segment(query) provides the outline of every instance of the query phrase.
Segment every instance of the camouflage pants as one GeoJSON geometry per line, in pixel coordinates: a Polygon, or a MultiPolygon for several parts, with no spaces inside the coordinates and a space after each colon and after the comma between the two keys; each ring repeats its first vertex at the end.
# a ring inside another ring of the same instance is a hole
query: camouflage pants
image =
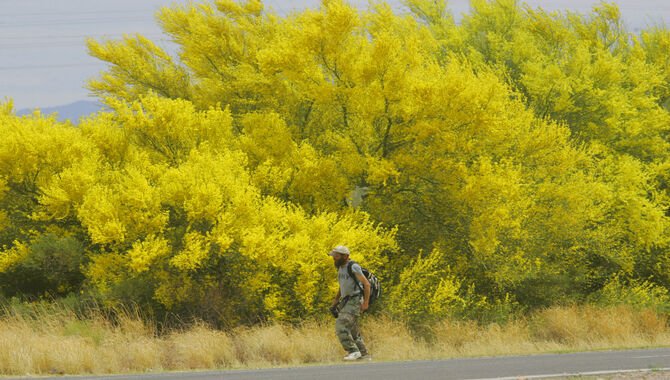
{"type": "Polygon", "coordinates": [[[360,315],[361,296],[356,296],[349,299],[344,305],[340,304],[340,310],[335,325],[336,334],[343,348],[349,353],[359,351],[363,355],[367,355],[367,349],[365,345],[359,329],[358,322],[360,315]]]}

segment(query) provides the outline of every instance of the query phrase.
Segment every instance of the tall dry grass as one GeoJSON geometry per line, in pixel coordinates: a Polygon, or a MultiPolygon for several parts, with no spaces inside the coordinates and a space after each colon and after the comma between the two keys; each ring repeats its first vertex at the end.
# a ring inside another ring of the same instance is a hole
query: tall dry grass
{"type": "MultiPolygon", "coordinates": [[[[0,321],[0,375],[95,374],[180,370],[290,366],[312,363],[331,363],[339,360],[343,353],[335,337],[333,321],[309,322],[297,327],[275,324],[222,332],[199,324],[158,334],[157,330],[135,313],[122,313],[112,319],[100,313],[91,313],[85,318],[78,317],[72,312],[56,308],[46,309],[34,313],[6,312],[0,321]]],[[[548,352],[670,345],[670,330],[667,317],[650,311],[637,311],[627,307],[605,308],[584,306],[551,308],[503,325],[494,324],[482,326],[473,322],[447,321],[429,327],[430,339],[417,338],[404,324],[384,317],[365,317],[362,327],[370,350],[377,361],[448,358],[470,356],[524,354],[548,352]]]]}

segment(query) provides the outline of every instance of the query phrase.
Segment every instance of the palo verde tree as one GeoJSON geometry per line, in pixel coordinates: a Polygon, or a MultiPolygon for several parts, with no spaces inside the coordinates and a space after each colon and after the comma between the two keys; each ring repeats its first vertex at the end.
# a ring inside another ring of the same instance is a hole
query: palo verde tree
{"type": "MultiPolygon", "coordinates": [[[[184,72],[190,84],[160,80],[160,85],[192,90],[183,95],[199,109],[228,106],[232,114],[232,131],[249,160],[253,181],[264,193],[298,205],[310,212],[322,209],[340,212],[357,205],[385,225],[398,226],[398,239],[407,257],[439,248],[443,263],[484,295],[503,298],[511,294],[531,306],[582,298],[601,287],[616,272],[636,276],[636,265],[650,257],[652,249],[665,246],[666,219],[663,213],[663,194],[653,191],[653,175],[646,163],[665,160],[664,114],[651,95],[659,89],[654,69],[628,40],[615,7],[603,4],[590,16],[552,14],[521,7],[517,1],[473,1],[473,12],[458,27],[441,2],[407,1],[415,17],[397,16],[382,2],[362,12],[341,1],[323,1],[320,8],[280,17],[265,9],[260,1],[226,1],[165,9],[158,15],[162,27],[180,45],[178,60],[164,58],[163,63],[134,75],[129,63],[146,55],[166,57],[147,41],[89,42],[92,54],[113,64],[109,72],[90,85],[103,96],[129,102],[156,87],[162,72],[184,72]],[[546,77],[557,83],[546,87],[546,77]]],[[[405,259],[389,260],[388,279],[399,282],[405,259]]],[[[171,91],[157,91],[167,98],[171,91]]]]}
{"type": "MultiPolygon", "coordinates": [[[[645,34],[639,40],[630,37],[621,24],[616,7],[604,3],[587,16],[536,11],[511,0],[472,1],[473,12],[456,25],[445,2],[408,0],[409,14],[397,15],[381,1],[363,12],[340,0],[323,0],[319,8],[280,16],[265,8],[261,1],[219,1],[166,8],[158,13],[159,23],[179,48],[175,57],[140,35],[116,41],[89,41],[90,54],[109,63],[109,69],[88,84],[111,109],[86,120],[78,129],[43,118],[22,119],[4,112],[19,140],[23,129],[42,124],[76,140],[68,154],[82,159],[60,162],[57,155],[37,155],[50,171],[16,172],[8,166],[0,179],[4,207],[0,221],[18,217],[10,207],[24,207],[23,224],[40,227],[40,236],[68,236],[79,244],[58,240],[80,254],[81,286],[108,302],[131,301],[228,323],[287,320],[318,313],[333,290],[330,263],[322,254],[334,243],[348,243],[361,261],[377,270],[389,288],[387,302],[399,315],[417,324],[454,314],[472,315],[468,308],[487,310],[502,303],[531,307],[593,299],[607,300],[625,284],[657,294],[657,286],[668,284],[666,193],[668,115],[664,107],[666,73],[661,69],[663,33],[645,34]],[[11,189],[32,175],[37,179],[34,195],[20,197],[11,189]]],[[[3,229],[5,274],[11,276],[32,246],[51,247],[27,229],[3,229]]]]}
{"type": "Polygon", "coordinates": [[[293,320],[318,313],[326,307],[334,294],[331,263],[326,254],[334,244],[345,243],[355,249],[360,260],[375,268],[384,264],[380,251],[396,249],[392,230],[380,229],[366,214],[352,210],[346,213],[319,212],[312,214],[275,197],[264,196],[254,184],[247,168],[247,158],[232,138],[232,118],[228,110],[197,111],[189,102],[144,95],[137,103],[116,102],[114,112],[87,119],[78,129],[38,115],[20,118],[4,112],[5,139],[1,145],[4,183],[3,232],[7,238],[1,257],[3,288],[7,294],[63,295],[73,291],[85,291],[112,305],[121,302],[135,302],[159,312],[166,311],[195,316],[224,325],[272,320],[293,320]],[[10,157],[26,157],[17,161],[10,157]]]}

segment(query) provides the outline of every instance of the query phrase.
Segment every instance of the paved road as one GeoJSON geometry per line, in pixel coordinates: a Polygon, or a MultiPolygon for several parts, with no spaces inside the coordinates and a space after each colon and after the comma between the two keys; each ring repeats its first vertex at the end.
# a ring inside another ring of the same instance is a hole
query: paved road
{"type": "Polygon", "coordinates": [[[498,379],[536,379],[579,374],[601,374],[640,370],[657,370],[670,371],[670,348],[658,349],[576,353],[505,357],[495,357],[426,361],[353,363],[340,365],[274,369],[176,373],[125,376],[65,377],[41,378],[64,380],[172,380],[176,379],[199,380],[321,380],[363,379],[370,380],[403,380],[410,379],[433,380],[498,379]]]}

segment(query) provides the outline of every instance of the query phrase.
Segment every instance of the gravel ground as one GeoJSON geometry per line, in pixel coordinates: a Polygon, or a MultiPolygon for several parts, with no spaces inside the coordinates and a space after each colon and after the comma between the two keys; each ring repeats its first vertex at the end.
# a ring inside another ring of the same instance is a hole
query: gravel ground
{"type": "Polygon", "coordinates": [[[590,376],[574,376],[562,378],[553,378],[560,380],[670,380],[670,371],[640,371],[638,372],[631,372],[618,374],[614,374],[590,376]]]}

